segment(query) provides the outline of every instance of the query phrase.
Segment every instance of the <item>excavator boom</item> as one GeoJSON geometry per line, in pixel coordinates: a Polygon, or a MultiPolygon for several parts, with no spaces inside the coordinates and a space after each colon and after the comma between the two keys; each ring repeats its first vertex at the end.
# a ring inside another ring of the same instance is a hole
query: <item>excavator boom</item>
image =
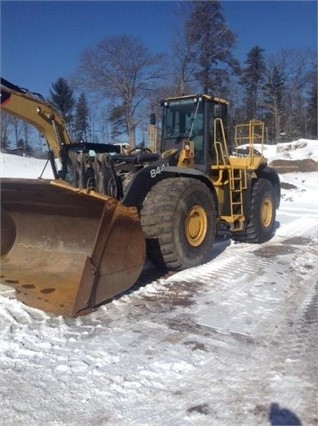
{"type": "Polygon", "coordinates": [[[72,144],[63,118],[53,106],[47,102],[38,94],[31,93],[24,89],[18,87],[1,78],[1,109],[10,114],[22,119],[35,127],[45,138],[50,149],[54,154],[55,159],[60,157],[60,150],[63,145],[68,145],[72,144]]]}

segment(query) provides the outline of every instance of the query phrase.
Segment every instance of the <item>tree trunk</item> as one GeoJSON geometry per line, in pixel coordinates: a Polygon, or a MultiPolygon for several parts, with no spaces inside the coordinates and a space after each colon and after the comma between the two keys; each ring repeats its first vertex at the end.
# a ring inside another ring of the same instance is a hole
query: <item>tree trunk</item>
{"type": "Polygon", "coordinates": [[[136,125],[133,115],[128,112],[126,112],[126,118],[128,137],[128,142],[131,148],[134,148],[136,143],[135,138],[136,129],[136,125]]]}

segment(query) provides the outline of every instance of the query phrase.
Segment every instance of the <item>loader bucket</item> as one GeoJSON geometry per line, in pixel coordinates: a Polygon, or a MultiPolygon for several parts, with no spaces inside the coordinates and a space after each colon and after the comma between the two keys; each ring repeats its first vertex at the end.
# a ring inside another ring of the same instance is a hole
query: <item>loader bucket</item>
{"type": "Polygon", "coordinates": [[[127,208],[113,198],[84,190],[79,190],[59,181],[52,181],[3,178],[1,182],[1,283],[14,287],[19,300],[30,306],[52,313],[73,317],[88,312],[98,305],[130,288],[137,280],[143,268],[145,257],[145,242],[137,210],[133,208],[127,208]]]}

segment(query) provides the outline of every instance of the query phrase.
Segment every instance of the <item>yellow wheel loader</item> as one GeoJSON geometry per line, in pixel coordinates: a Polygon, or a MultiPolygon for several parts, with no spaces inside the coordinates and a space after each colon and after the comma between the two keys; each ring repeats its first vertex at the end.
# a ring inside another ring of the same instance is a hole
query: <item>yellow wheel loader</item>
{"type": "Polygon", "coordinates": [[[160,154],[138,149],[125,155],[117,145],[88,143],[72,143],[63,120],[53,106],[37,95],[1,79],[1,108],[35,126],[44,136],[48,144],[54,180],[1,178],[1,282],[16,288],[18,298],[25,303],[48,312],[70,316],[83,314],[131,287],[142,271],[146,255],[157,264],[176,271],[202,264],[211,258],[217,228],[225,228],[235,240],[260,243],[270,240],[275,230],[275,214],[280,202],[280,184],[277,172],[268,166],[265,157],[253,147],[256,142],[262,146],[264,130],[263,123],[254,120],[236,128],[235,141],[230,147],[226,141],[225,125],[228,101],[207,95],[194,95],[162,100],[163,117],[160,154]]]}

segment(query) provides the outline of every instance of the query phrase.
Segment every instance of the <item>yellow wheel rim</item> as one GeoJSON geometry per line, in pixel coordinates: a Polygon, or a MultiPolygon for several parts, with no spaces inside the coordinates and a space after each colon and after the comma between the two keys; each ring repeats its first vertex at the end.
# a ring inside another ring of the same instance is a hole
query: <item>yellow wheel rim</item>
{"type": "Polygon", "coordinates": [[[188,242],[191,246],[196,247],[200,245],[205,238],[207,231],[207,216],[205,211],[200,205],[194,205],[188,212],[185,221],[185,232],[186,238],[188,242]]]}
{"type": "Polygon", "coordinates": [[[266,198],[263,201],[261,211],[261,219],[262,223],[265,228],[269,227],[272,221],[273,211],[272,199],[266,198]]]}

